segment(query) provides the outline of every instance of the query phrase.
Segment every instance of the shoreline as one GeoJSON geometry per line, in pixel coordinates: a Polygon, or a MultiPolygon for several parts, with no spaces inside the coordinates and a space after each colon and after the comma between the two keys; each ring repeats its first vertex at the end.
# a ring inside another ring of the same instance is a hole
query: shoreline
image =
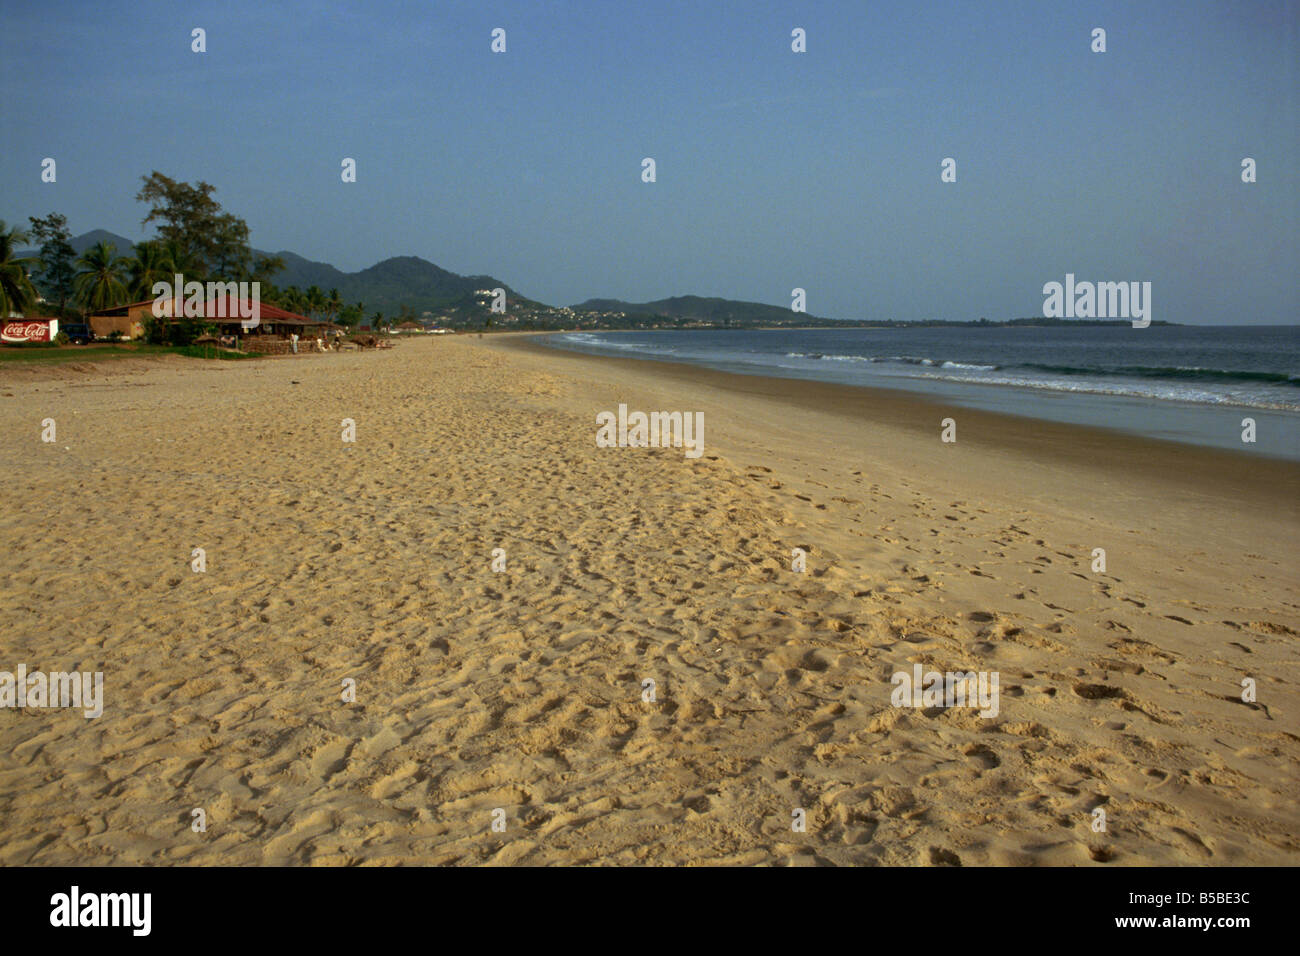
{"type": "MultiPolygon", "coordinates": [[[[1149,440],[1238,453],[1300,464],[1300,406],[1265,397],[1243,403],[1228,395],[1222,401],[1210,402],[1102,386],[1075,385],[1066,389],[1050,382],[1034,385],[1012,379],[982,380],[958,377],[905,377],[893,381],[912,383],[908,386],[887,381],[835,381],[809,369],[780,369],[757,364],[746,370],[714,369],[753,377],[833,384],[879,392],[906,394],[935,404],[989,412],[1004,416],[1125,434],[1149,440]],[[1260,442],[1241,443],[1241,415],[1255,420],[1260,442]],[[1129,427],[1112,429],[1111,422],[1125,420],[1129,427]]],[[[608,358],[629,358],[706,368],[707,364],[617,351],[606,354],[556,345],[555,349],[608,358]]],[[[544,332],[531,334],[544,337],[573,333],[544,332]]]]}
{"type": "Polygon", "coordinates": [[[570,361],[604,363],[633,372],[640,371],[674,382],[701,384],[743,395],[779,401],[811,411],[865,421],[882,422],[907,430],[912,436],[939,436],[941,419],[951,416],[959,421],[958,441],[1010,449],[1032,456],[1047,456],[1064,465],[1093,468],[1101,456],[1117,451],[1128,459],[1125,466],[1154,483],[1189,484],[1207,494],[1235,497],[1243,494],[1286,505],[1300,518],[1300,462],[1248,451],[1232,451],[1085,425],[1063,423],[972,408],[913,391],[723,371],[698,365],[653,359],[589,354],[529,341],[527,337],[560,333],[519,332],[502,341],[505,346],[570,361]],[[968,421],[974,428],[959,428],[968,421]]]}

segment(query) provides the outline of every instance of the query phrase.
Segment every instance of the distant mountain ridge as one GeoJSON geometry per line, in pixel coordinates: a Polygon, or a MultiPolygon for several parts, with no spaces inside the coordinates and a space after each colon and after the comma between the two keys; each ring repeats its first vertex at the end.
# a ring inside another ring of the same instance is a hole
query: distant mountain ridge
{"type": "MultiPolygon", "coordinates": [[[[130,255],[134,242],[143,240],[132,240],[106,230],[96,229],[70,239],[70,244],[79,257],[87,250],[101,241],[111,242],[116,248],[117,255],[130,255]]],[[[37,256],[37,250],[33,249],[18,253],[21,256],[37,256]]]]}
{"type": "MultiPolygon", "coordinates": [[[[286,266],[271,279],[280,290],[293,285],[303,290],[315,285],[325,292],[336,288],[345,302],[363,302],[367,312],[382,311],[390,314],[405,305],[417,312],[479,311],[482,306],[484,290],[505,289],[510,309],[519,307],[529,311],[552,310],[549,306],[525,296],[491,275],[460,275],[414,255],[388,258],[357,272],[347,273],[326,262],[313,261],[286,249],[273,253],[254,249],[254,255],[277,255],[286,266]]],[[[770,324],[787,326],[801,322],[835,322],[802,313],[792,313],[789,307],[703,296],[686,295],[639,303],[596,297],[571,307],[575,312],[624,313],[635,316],[673,319],[676,324],[770,324]]],[[[135,241],[110,231],[97,229],[71,238],[71,245],[79,256],[101,240],[113,243],[118,255],[129,256],[135,241]]],[[[35,256],[34,249],[19,254],[35,256]]]]}
{"type": "MultiPolygon", "coordinates": [[[[405,306],[425,321],[457,328],[578,329],[778,328],[818,327],[825,328],[936,326],[969,326],[1128,325],[1127,319],[1062,319],[1037,316],[996,321],[858,319],[840,320],[794,311],[788,306],[692,295],[677,296],[640,303],[610,298],[592,298],[570,307],[556,308],[525,297],[505,283],[489,275],[460,276],[417,256],[395,256],[352,274],[285,250],[276,253],[286,266],[271,279],[277,288],[318,286],[325,293],[336,288],[345,303],[363,302],[368,317],[379,311],[391,319],[405,306]],[[494,312],[492,289],[506,290],[506,312],[494,312]]],[[[131,255],[133,240],[98,228],[69,240],[78,255],[102,240],[115,244],[118,255],[131,255]]],[[[18,253],[19,257],[36,255],[34,249],[18,253]]],[[[1151,325],[1175,324],[1156,319],[1151,325]]],[[[271,255],[260,250],[252,250],[258,256],[271,255]]]]}
{"type": "MultiPolygon", "coordinates": [[[[418,313],[456,306],[470,306],[475,300],[474,292],[499,288],[505,289],[508,303],[533,308],[548,308],[518,293],[505,283],[489,275],[461,276],[416,256],[392,257],[355,273],[347,273],[327,263],[313,261],[286,250],[274,253],[285,262],[285,269],[275,274],[271,281],[280,289],[295,286],[304,290],[315,284],[324,292],[337,288],[344,302],[363,302],[368,312],[393,312],[406,305],[418,313]]],[[[72,238],[70,244],[78,256],[101,241],[112,242],[118,255],[130,257],[135,241],[103,229],[96,229],[72,238]]],[[[35,257],[38,250],[19,251],[18,257],[35,257]]],[[[255,256],[273,255],[254,248],[255,256]]]]}
{"type": "Polygon", "coordinates": [[[345,302],[362,301],[368,310],[394,310],[404,305],[413,308],[416,312],[429,311],[469,300],[478,292],[500,288],[505,290],[508,302],[537,306],[542,305],[518,293],[505,283],[489,275],[461,276],[416,256],[402,256],[386,259],[358,272],[346,273],[329,264],[308,260],[289,251],[275,252],[285,263],[285,269],[274,276],[272,280],[279,289],[292,285],[304,290],[314,284],[325,291],[336,287],[345,302]]]}
{"type": "Polygon", "coordinates": [[[831,321],[806,313],[793,313],[790,307],[712,297],[686,295],[639,303],[615,299],[593,298],[573,306],[574,311],[623,312],[631,314],[665,316],[678,320],[725,325],[736,323],[767,323],[782,325],[806,321],[816,322],[831,321]]]}
{"type": "MultiPolygon", "coordinates": [[[[563,311],[526,297],[491,275],[459,275],[415,255],[388,258],[357,272],[347,273],[328,263],[313,261],[286,249],[273,253],[253,249],[254,256],[277,255],[286,267],[271,278],[279,290],[292,286],[305,290],[314,284],[325,293],[336,288],[345,303],[362,302],[368,314],[378,311],[392,315],[405,305],[419,314],[429,312],[452,321],[489,315],[488,298],[481,293],[499,288],[506,291],[508,311],[526,315],[531,322],[543,321],[561,327],[575,320],[574,313],[599,314],[601,323],[659,327],[667,319],[669,327],[758,325],[839,324],[832,320],[790,311],[789,307],[693,295],[680,296],[639,303],[595,297],[563,311]],[[633,319],[626,324],[613,319],[613,313],[625,313],[633,319]]],[[[78,256],[102,240],[114,244],[118,255],[129,256],[136,241],[107,230],[96,229],[69,240],[78,256]]],[[[30,249],[19,255],[34,256],[37,252],[30,249]]]]}

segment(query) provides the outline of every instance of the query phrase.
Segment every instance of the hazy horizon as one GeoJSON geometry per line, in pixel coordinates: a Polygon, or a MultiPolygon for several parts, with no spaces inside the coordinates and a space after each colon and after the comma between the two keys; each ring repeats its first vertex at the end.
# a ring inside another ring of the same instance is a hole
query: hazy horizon
{"type": "Polygon", "coordinates": [[[527,296],[559,307],[598,297],[638,302],[695,294],[789,306],[792,288],[806,289],[808,313],[838,319],[1001,319],[1042,314],[1044,282],[1150,281],[1153,320],[1202,325],[1288,324],[1297,322],[1297,70],[1300,7],[1284,3],[1045,6],[1036,3],[887,5],[754,3],[701,11],[682,1],[608,10],[602,3],[386,4],[324,15],[298,4],[202,3],[178,12],[163,4],[79,6],[17,0],[5,7],[0,70],[10,103],[0,115],[0,217],[15,226],[57,210],[77,235],[98,228],[143,240],[140,179],[152,171],[216,186],[215,199],[249,223],[251,245],[359,271],[392,256],[415,255],[462,275],[491,274],[527,296]],[[1242,183],[1242,158],[1257,161],[1258,182],[1242,183]],[[939,181],[944,158],[957,160],[957,182],[939,181]],[[205,29],[207,53],[191,52],[191,29],[205,29]],[[643,156],[656,159],[656,183],[641,182],[643,156]],[[43,158],[57,160],[57,182],[41,182],[43,158]],[[340,162],[356,159],[357,182],[341,182],[340,162]],[[806,30],[807,53],[791,52],[792,29],[806,30]],[[1090,51],[1093,28],[1106,29],[1106,53],[1090,51]],[[492,53],[492,29],[506,30],[506,53],[492,53]]]}

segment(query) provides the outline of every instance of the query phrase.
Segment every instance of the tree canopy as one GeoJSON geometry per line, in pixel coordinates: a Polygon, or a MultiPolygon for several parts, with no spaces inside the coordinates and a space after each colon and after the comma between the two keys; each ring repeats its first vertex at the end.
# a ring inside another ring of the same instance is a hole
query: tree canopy
{"type": "Polygon", "coordinates": [[[37,260],[29,258],[15,258],[18,244],[28,242],[28,235],[18,227],[7,228],[4,221],[0,219],[0,319],[7,319],[11,313],[24,313],[32,308],[38,296],[29,278],[29,270],[35,266],[37,260]]]}
{"type": "Polygon", "coordinates": [[[30,237],[39,244],[38,263],[34,270],[42,292],[46,299],[56,304],[61,318],[75,292],[74,283],[76,272],[74,265],[76,254],[70,242],[71,235],[68,229],[66,217],[55,212],[45,217],[28,217],[31,224],[30,237]]]}
{"type": "Polygon", "coordinates": [[[172,257],[178,269],[184,264],[186,277],[201,280],[211,278],[268,282],[273,273],[283,268],[283,261],[274,256],[255,256],[248,243],[249,228],[245,220],[228,212],[212,196],[216,188],[203,181],[193,184],[177,181],[155,170],[143,179],[143,185],[136,198],[149,205],[149,214],[142,220],[143,225],[156,224],[160,239],[172,248],[172,257]]]}

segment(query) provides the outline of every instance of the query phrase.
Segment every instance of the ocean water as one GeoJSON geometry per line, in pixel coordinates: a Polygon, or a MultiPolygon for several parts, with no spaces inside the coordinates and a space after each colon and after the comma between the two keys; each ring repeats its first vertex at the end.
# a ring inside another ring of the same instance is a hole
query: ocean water
{"type": "Polygon", "coordinates": [[[686,363],[740,373],[909,390],[959,405],[1046,420],[1104,427],[1136,434],[1300,461],[1300,326],[1209,327],[1157,326],[1148,327],[1074,327],[913,328],[898,329],[575,332],[539,337],[547,345],[581,352],[686,363]],[[1257,443],[1242,443],[1242,421],[1246,417],[1256,420],[1257,443]]]}

